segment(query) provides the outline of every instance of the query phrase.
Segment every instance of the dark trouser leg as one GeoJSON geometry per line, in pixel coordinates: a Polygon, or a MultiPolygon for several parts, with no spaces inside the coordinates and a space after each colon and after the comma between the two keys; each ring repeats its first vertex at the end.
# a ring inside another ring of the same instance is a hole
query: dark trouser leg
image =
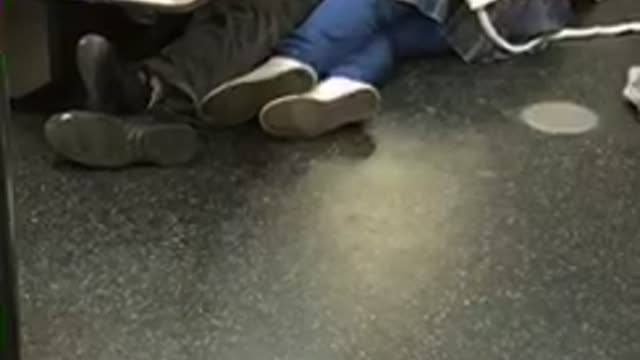
{"type": "MultiPolygon", "coordinates": [[[[164,49],[162,53],[146,62],[146,68],[161,78],[165,83],[181,92],[184,99],[189,102],[199,115],[199,102],[209,91],[224,82],[246,72],[268,56],[283,36],[292,30],[314,6],[317,0],[218,0],[197,11],[189,27],[181,38],[164,49]]],[[[178,104],[180,96],[174,96],[172,108],[180,108],[185,106],[178,104]]]]}

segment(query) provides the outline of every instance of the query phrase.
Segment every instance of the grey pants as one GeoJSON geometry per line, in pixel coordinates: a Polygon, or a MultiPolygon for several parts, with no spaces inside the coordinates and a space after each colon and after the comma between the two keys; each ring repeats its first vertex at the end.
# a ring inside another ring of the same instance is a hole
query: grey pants
{"type": "Polygon", "coordinates": [[[181,37],[162,51],[160,55],[146,61],[144,67],[153,74],[158,76],[169,89],[164,98],[158,105],[162,112],[167,113],[172,117],[183,114],[194,120],[202,116],[200,109],[200,101],[209,92],[222,83],[248,71],[269,56],[280,40],[296,27],[314,7],[319,0],[213,0],[194,13],[190,23],[181,37]]]}

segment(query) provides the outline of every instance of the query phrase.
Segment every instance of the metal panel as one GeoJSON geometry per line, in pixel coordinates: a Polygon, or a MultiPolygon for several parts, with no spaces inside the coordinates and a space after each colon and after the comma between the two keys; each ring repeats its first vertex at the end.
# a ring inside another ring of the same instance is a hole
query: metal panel
{"type": "Polygon", "coordinates": [[[20,355],[19,346],[18,308],[17,304],[16,289],[15,263],[13,250],[14,232],[13,187],[12,178],[10,145],[9,147],[10,112],[8,98],[8,80],[5,54],[7,37],[6,26],[6,2],[3,2],[0,11],[0,337],[0,360],[18,360],[20,355]]]}

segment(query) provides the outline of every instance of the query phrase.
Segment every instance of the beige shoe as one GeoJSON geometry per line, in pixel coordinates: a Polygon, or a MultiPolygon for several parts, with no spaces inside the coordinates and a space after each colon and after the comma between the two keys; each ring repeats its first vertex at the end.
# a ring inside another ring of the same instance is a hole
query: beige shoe
{"type": "Polygon", "coordinates": [[[369,84],[345,78],[335,78],[327,79],[314,89],[304,94],[286,96],[275,100],[265,106],[260,113],[260,121],[264,130],[273,136],[285,138],[310,138],[319,136],[337,129],[345,125],[368,121],[374,118],[381,108],[381,96],[376,88],[369,84]]]}
{"type": "Polygon", "coordinates": [[[256,69],[245,75],[225,83],[210,92],[202,101],[201,108],[209,125],[216,126],[228,126],[240,124],[248,121],[257,116],[263,106],[273,100],[287,95],[309,91],[317,82],[317,76],[315,70],[308,65],[294,59],[282,57],[274,57],[256,69]]]}

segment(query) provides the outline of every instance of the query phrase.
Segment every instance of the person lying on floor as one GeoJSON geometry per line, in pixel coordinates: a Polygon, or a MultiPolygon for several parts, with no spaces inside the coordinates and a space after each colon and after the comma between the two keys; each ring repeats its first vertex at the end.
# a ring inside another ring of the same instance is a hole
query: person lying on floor
{"type": "MultiPolygon", "coordinates": [[[[488,61],[506,57],[484,34],[475,17],[461,0],[323,0],[300,26],[275,46],[274,55],[254,70],[220,84],[202,78],[200,72],[189,72],[200,91],[194,92],[193,87],[174,79],[166,69],[166,61],[150,61],[157,72],[143,77],[151,89],[164,89],[145,93],[140,99],[149,100],[151,112],[157,115],[155,121],[168,121],[163,127],[148,127],[143,130],[128,130],[129,122],[102,115],[81,113],[68,113],[55,116],[47,123],[47,135],[54,148],[63,156],[88,165],[122,165],[143,161],[161,164],[173,164],[188,160],[192,152],[179,153],[183,142],[195,142],[195,136],[187,136],[186,126],[172,118],[191,108],[166,114],[156,110],[162,102],[175,102],[178,95],[190,97],[197,126],[223,126],[243,123],[257,116],[263,129],[271,135],[284,138],[310,138],[319,136],[348,124],[367,121],[373,118],[381,108],[381,97],[376,86],[381,86],[399,63],[410,58],[435,56],[455,52],[467,61],[488,61]],[[169,92],[166,82],[183,91],[169,92]],[[161,86],[154,86],[154,81],[163,82],[161,86]],[[175,153],[164,158],[172,149],[175,153]]],[[[570,0],[501,0],[492,6],[492,16],[501,33],[511,39],[521,40],[563,28],[573,16],[570,0]]],[[[217,66],[211,57],[202,56],[202,50],[212,47],[191,44],[181,47],[192,61],[210,70],[217,66]]],[[[136,97],[124,94],[125,103],[136,97]]],[[[212,44],[210,38],[204,44],[212,44]]]]}

